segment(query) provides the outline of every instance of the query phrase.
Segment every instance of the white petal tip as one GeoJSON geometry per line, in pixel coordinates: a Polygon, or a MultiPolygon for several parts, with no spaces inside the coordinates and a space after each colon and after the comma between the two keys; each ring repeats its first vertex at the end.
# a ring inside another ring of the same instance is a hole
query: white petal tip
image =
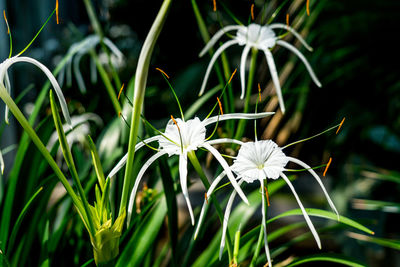
{"type": "Polygon", "coordinates": [[[315,83],[317,84],[316,85],[320,88],[322,87],[322,85],[319,81],[315,83]]]}

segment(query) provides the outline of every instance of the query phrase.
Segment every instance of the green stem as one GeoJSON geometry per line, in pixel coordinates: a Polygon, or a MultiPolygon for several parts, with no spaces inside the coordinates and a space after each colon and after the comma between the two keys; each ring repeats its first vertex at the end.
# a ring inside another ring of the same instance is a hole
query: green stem
{"type": "Polygon", "coordinates": [[[109,95],[117,115],[121,112],[121,107],[114,89],[112,84],[105,69],[104,68],[101,64],[94,50],[90,50],[90,54],[91,56],[94,60],[97,68],[99,72],[105,86],[109,95]]]}
{"type": "Polygon", "coordinates": [[[34,130],[31,126],[15,103],[9,95],[6,90],[4,86],[0,83],[0,97],[5,103],[7,105],[14,116],[19,122],[45,159],[53,170],[60,181],[63,185],[67,192],[71,197],[76,207],[83,217],[84,213],[85,214],[83,206],[79,198],[74,191],[66,178],[63,173],[59,168],[57,164],[52,157],[49,152],[39,138],[34,130]]]}
{"type": "Polygon", "coordinates": [[[249,267],[253,267],[256,266],[256,262],[262,246],[263,244],[263,240],[264,238],[263,233],[263,229],[262,225],[261,225],[258,239],[255,251],[254,252],[251,262],[249,266],[249,267]]]}
{"type": "Polygon", "coordinates": [[[88,14],[88,16],[96,34],[99,35],[99,36],[101,40],[104,36],[102,29],[94,11],[93,4],[92,6],[91,0],[83,0],[84,3],[88,14]]]}
{"type": "MultiPolygon", "coordinates": [[[[194,152],[195,151],[192,151],[188,152],[188,157],[193,166],[195,170],[199,175],[202,182],[206,188],[207,189],[207,191],[210,186],[210,184],[203,170],[199,161],[194,152]]],[[[223,224],[224,216],[221,208],[219,204],[214,195],[211,195],[210,198],[211,202],[214,206],[217,212],[217,214],[220,220],[221,224],[223,224]]],[[[230,236],[229,231],[227,231],[226,236],[226,245],[228,253],[229,258],[229,262],[231,262],[232,258],[232,241],[230,236]]]]}
{"type": "MultiPolygon", "coordinates": [[[[250,67],[247,84],[246,91],[245,103],[243,113],[248,113],[249,108],[250,104],[251,93],[251,89],[253,85],[254,78],[256,70],[256,62],[258,50],[256,49],[252,49],[252,53],[250,67]]],[[[242,138],[246,126],[247,120],[240,120],[237,129],[234,139],[239,140],[242,138]]]]}
{"type": "Polygon", "coordinates": [[[234,266],[238,266],[238,258],[240,243],[240,226],[239,228],[235,234],[234,246],[233,257],[233,264],[234,266]]]}
{"type": "Polygon", "coordinates": [[[135,75],[134,102],[132,113],[131,124],[128,148],[128,156],[125,171],[119,215],[120,215],[125,211],[132,178],[135,150],[135,146],[137,142],[137,136],[140,123],[140,117],[144,100],[148,71],[153,50],[164,23],[172,0],[164,0],[159,12],[147,36],[142,48],[139,58],[135,75]]]}

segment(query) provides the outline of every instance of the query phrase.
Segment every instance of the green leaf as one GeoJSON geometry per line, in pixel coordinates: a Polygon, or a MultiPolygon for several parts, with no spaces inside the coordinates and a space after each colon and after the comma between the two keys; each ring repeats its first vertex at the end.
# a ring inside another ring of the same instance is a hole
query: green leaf
{"type": "Polygon", "coordinates": [[[102,192],[104,192],[105,177],[98,153],[95,145],[91,137],[89,135],[88,137],[89,145],[91,152],[93,163],[96,173],[100,187],[102,192]]]}
{"type": "Polygon", "coordinates": [[[302,264],[310,262],[320,261],[333,262],[338,263],[349,266],[356,267],[362,267],[366,266],[366,265],[356,261],[354,259],[341,255],[330,253],[328,254],[320,254],[308,256],[303,257],[296,260],[288,265],[286,266],[289,267],[296,266],[302,264]]]}
{"type": "Polygon", "coordinates": [[[356,233],[351,232],[347,234],[349,237],[362,241],[373,243],[383,246],[398,250],[400,250],[400,241],[398,240],[393,240],[382,238],[368,236],[356,233]]]}

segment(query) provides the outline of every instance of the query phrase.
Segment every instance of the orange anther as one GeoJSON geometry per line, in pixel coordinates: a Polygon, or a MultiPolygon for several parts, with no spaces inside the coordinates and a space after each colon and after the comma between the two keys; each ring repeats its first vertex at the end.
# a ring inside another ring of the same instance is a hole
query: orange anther
{"type": "Polygon", "coordinates": [[[344,117],[341,122],[336,132],[337,135],[342,126],[345,120],[345,117],[344,117]]]}
{"type": "Polygon", "coordinates": [[[118,115],[118,117],[121,117],[121,112],[119,112],[118,115]]]}
{"type": "Polygon", "coordinates": [[[237,71],[237,69],[235,69],[230,78],[228,82],[228,85],[230,83],[233,78],[234,74],[235,75],[237,71]]]}
{"type": "Polygon", "coordinates": [[[310,12],[309,5],[310,3],[309,2],[311,1],[307,0],[306,5],[306,11],[308,16],[310,16],[310,12]]]}
{"type": "Polygon", "coordinates": [[[122,92],[124,88],[124,84],[122,84],[122,86],[119,92],[117,99],[119,100],[122,92]]]}
{"type": "Polygon", "coordinates": [[[251,6],[251,17],[254,22],[254,2],[251,6]]]}
{"type": "Polygon", "coordinates": [[[216,12],[217,8],[216,4],[216,0],[213,0],[213,11],[216,12]]]}
{"type": "Polygon", "coordinates": [[[221,113],[222,116],[223,114],[223,112],[222,105],[219,98],[217,96],[217,99],[221,113]]]}
{"type": "Polygon", "coordinates": [[[287,13],[286,16],[286,24],[288,28],[289,26],[289,13],[287,13]]]}
{"type": "Polygon", "coordinates": [[[324,171],[323,176],[325,176],[328,169],[332,161],[332,158],[330,157],[328,162],[324,171]]]}
{"type": "Polygon", "coordinates": [[[164,76],[168,78],[166,79],[169,79],[169,77],[166,73],[166,71],[165,73],[162,69],[158,68],[154,68],[159,71],[164,75],[166,75],[164,76]]]}
{"type": "Polygon", "coordinates": [[[267,201],[267,205],[270,206],[269,196],[267,187],[265,185],[264,189],[265,187],[265,192],[267,201]]]}
{"type": "Polygon", "coordinates": [[[55,7],[56,11],[56,19],[58,25],[59,23],[59,5],[58,0],[56,0],[56,9],[55,7]]]}
{"type": "Polygon", "coordinates": [[[171,118],[174,123],[177,127],[180,132],[180,129],[177,122],[176,121],[173,116],[172,114],[171,117],[171,118]]]}
{"type": "Polygon", "coordinates": [[[208,203],[208,199],[207,192],[205,192],[205,198],[207,205],[208,203]]]}
{"type": "Polygon", "coordinates": [[[259,99],[260,103],[262,101],[261,98],[261,88],[259,83],[258,82],[258,87],[259,99]]]}
{"type": "Polygon", "coordinates": [[[6,15],[5,10],[3,10],[3,14],[5,22],[6,22],[7,28],[7,34],[10,34],[10,31],[7,18],[6,15]]]}

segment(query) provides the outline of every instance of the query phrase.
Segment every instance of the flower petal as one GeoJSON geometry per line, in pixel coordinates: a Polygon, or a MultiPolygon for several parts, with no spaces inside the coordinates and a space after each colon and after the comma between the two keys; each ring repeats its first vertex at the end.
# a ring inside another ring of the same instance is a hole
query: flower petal
{"type": "Polygon", "coordinates": [[[0,148],[0,166],[2,176],[4,173],[4,168],[5,166],[3,156],[0,148]]]}
{"type": "Polygon", "coordinates": [[[204,126],[221,121],[233,119],[257,119],[262,118],[275,114],[275,112],[263,112],[259,113],[233,113],[216,116],[211,117],[203,120],[202,123],[204,123],[204,126]]]}
{"type": "Polygon", "coordinates": [[[210,196],[213,192],[215,188],[219,183],[225,176],[226,174],[224,170],[220,175],[217,176],[211,185],[206,194],[207,199],[205,199],[201,210],[198,222],[198,224],[195,231],[194,238],[195,239],[196,239],[202,223],[205,211],[206,205],[208,204],[208,200],[210,196]]]}
{"type": "Polygon", "coordinates": [[[299,50],[292,45],[284,41],[280,40],[278,40],[277,43],[278,44],[288,49],[294,53],[301,59],[309,73],[311,77],[314,82],[318,87],[322,87],[322,86],[319,80],[316,76],[312,68],[305,57],[304,56],[299,50]]]}
{"type": "Polygon", "coordinates": [[[135,202],[135,198],[138,187],[143,176],[148,167],[156,160],[167,153],[163,151],[160,151],[155,154],[146,161],[143,165],[138,174],[136,178],[135,183],[130,195],[128,206],[127,221],[127,225],[129,226],[130,221],[132,214],[133,205],[135,202]]]}
{"type": "Polygon", "coordinates": [[[226,32],[234,30],[239,30],[239,29],[244,27],[245,26],[237,25],[229,25],[224,27],[214,34],[213,36],[202,50],[199,55],[199,57],[202,57],[207,51],[211,49],[211,48],[226,32]]]}
{"type": "Polygon", "coordinates": [[[266,219],[265,208],[265,193],[264,184],[263,180],[260,180],[261,187],[262,193],[262,223],[264,231],[264,240],[265,250],[268,261],[268,266],[271,267],[272,267],[271,258],[268,244],[267,237],[266,219]]]}
{"type": "MultiPolygon", "coordinates": [[[[5,86],[6,90],[11,97],[11,85],[9,77],[7,70],[5,70],[5,86]]],[[[5,120],[6,124],[9,124],[9,109],[8,105],[5,105],[5,120]]]]}
{"type": "Polygon", "coordinates": [[[248,56],[251,47],[250,45],[246,45],[243,50],[241,57],[240,65],[240,69],[241,87],[241,94],[240,99],[243,99],[244,97],[246,87],[245,82],[245,72],[246,60],[248,56]]]}
{"type": "MultiPolygon", "coordinates": [[[[111,171],[108,175],[107,177],[112,177],[125,165],[127,160],[128,154],[126,153],[117,164],[111,171]]],[[[156,141],[162,136],[158,135],[157,136],[151,137],[140,142],[136,144],[135,148],[135,152],[136,151],[142,147],[147,143],[154,142],[152,141],[156,141]]]]}
{"type": "Polygon", "coordinates": [[[231,40],[229,41],[228,41],[218,48],[211,59],[207,68],[202,85],[200,91],[199,95],[202,95],[205,89],[208,78],[211,71],[212,67],[220,54],[226,49],[231,46],[238,43],[238,41],[236,40],[231,40]]]}
{"type": "Polygon", "coordinates": [[[268,25],[270,29],[284,29],[290,32],[303,44],[305,48],[311,52],[313,51],[313,48],[306,43],[306,42],[298,32],[291,27],[286,25],[287,24],[279,23],[274,23],[269,25],[268,25]]]}
{"type": "Polygon", "coordinates": [[[271,53],[268,49],[265,49],[263,50],[266,56],[267,61],[272,79],[275,87],[279,102],[282,113],[285,113],[285,108],[281,90],[280,82],[273,57],[271,53]]]}
{"type": "Polygon", "coordinates": [[[329,204],[333,211],[337,214],[338,219],[339,221],[339,214],[333,202],[329,196],[320,178],[312,168],[308,165],[302,161],[292,157],[287,157],[289,160],[290,161],[299,165],[303,167],[308,170],[317,181],[321,187],[327,199],[329,204]]]}
{"type": "Polygon", "coordinates": [[[219,138],[221,139],[216,139],[208,141],[206,142],[211,145],[226,143],[234,143],[240,145],[244,144],[242,143],[244,142],[235,139],[225,138],[219,138]]]}
{"type": "Polygon", "coordinates": [[[281,177],[283,178],[290,188],[296,199],[305,219],[307,224],[309,227],[316,241],[319,248],[321,249],[321,242],[317,232],[314,227],[309,217],[300,200],[293,186],[287,176],[283,173],[281,173],[281,177]]]}
{"type": "Polygon", "coordinates": [[[104,38],[103,41],[103,42],[111,51],[118,59],[119,62],[122,62],[123,58],[123,54],[122,53],[115,44],[111,42],[108,38],[104,38]]]}
{"type": "Polygon", "coordinates": [[[191,220],[192,225],[196,224],[195,223],[194,216],[192,208],[189,197],[187,185],[187,155],[185,151],[184,153],[179,156],[179,169],[180,181],[182,192],[183,195],[187,204],[191,220]]]}
{"type": "Polygon", "coordinates": [[[231,183],[234,188],[238,193],[245,203],[249,205],[248,199],[247,198],[238,184],[229,166],[225,160],[216,149],[207,143],[204,143],[202,146],[211,152],[213,155],[219,162],[225,171],[231,183]]]}
{"type": "Polygon", "coordinates": [[[73,69],[77,83],[78,83],[78,88],[80,89],[81,93],[86,93],[86,87],[81,74],[79,67],[80,61],[83,55],[81,54],[79,54],[74,58],[73,63],[73,69]]]}

